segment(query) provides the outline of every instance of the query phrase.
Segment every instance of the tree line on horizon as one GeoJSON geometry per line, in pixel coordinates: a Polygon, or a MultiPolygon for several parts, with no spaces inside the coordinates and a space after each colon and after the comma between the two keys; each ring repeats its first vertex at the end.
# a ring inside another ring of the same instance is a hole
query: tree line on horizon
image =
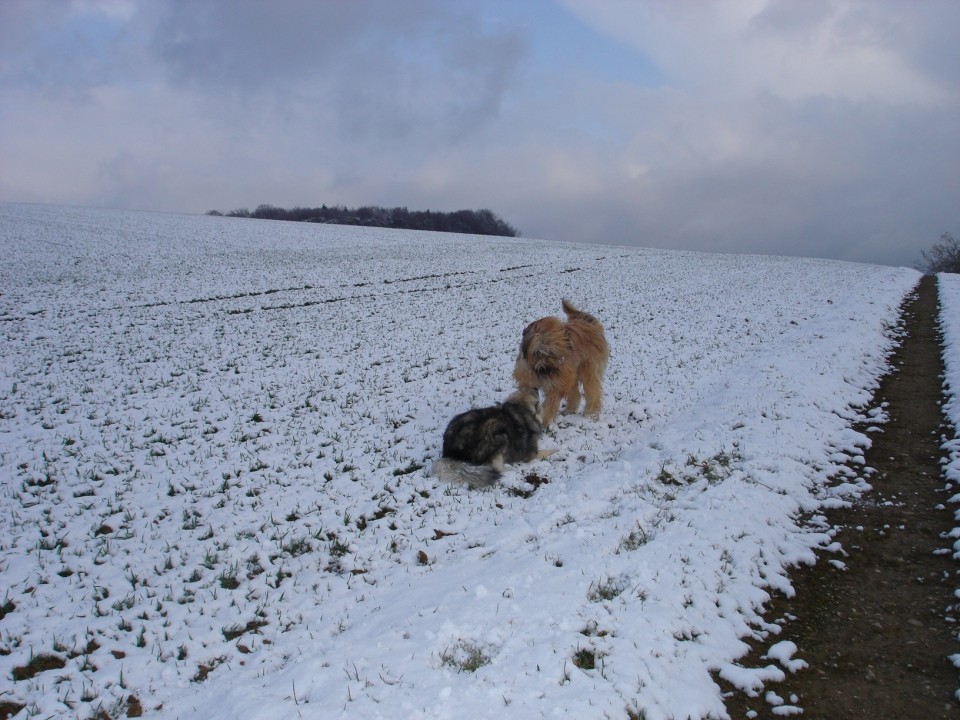
{"type": "Polygon", "coordinates": [[[280,208],[269,204],[262,204],[252,211],[242,208],[223,213],[216,210],[209,211],[207,215],[343,225],[404,229],[497,236],[518,237],[520,232],[489,209],[446,212],[432,211],[412,211],[404,207],[389,208],[366,206],[351,209],[344,206],[324,206],[317,208],[295,207],[291,209],[280,208]]]}

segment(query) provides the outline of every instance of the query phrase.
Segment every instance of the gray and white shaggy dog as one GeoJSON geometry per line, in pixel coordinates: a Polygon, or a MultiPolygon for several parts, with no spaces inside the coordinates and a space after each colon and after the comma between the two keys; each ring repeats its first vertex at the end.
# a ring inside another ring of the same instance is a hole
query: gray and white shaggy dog
{"type": "Polygon", "coordinates": [[[539,450],[538,445],[543,429],[538,390],[534,388],[516,390],[501,403],[493,406],[471,409],[454,417],[444,431],[442,457],[433,464],[432,473],[443,481],[468,484],[474,487],[490,487],[501,478],[505,463],[520,463],[548,457],[556,450],[539,450]]]}

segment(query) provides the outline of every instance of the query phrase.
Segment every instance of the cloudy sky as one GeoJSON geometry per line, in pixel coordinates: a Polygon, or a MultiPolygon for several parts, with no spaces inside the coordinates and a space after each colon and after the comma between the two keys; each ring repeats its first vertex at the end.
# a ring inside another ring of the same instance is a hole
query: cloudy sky
{"type": "Polygon", "coordinates": [[[196,213],[258,206],[377,205],[439,210],[490,208],[529,237],[709,251],[790,254],[912,266],[943,231],[960,235],[960,3],[956,0],[183,0],[1,0],[0,5],[0,201],[55,203],[196,213]]]}

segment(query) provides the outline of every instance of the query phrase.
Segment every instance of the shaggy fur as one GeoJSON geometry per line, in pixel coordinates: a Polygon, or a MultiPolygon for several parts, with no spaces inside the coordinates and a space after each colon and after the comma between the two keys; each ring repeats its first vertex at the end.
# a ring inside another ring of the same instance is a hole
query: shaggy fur
{"type": "Polygon", "coordinates": [[[538,442],[543,430],[539,413],[539,394],[534,389],[516,390],[502,404],[469,410],[454,417],[444,432],[442,458],[434,462],[432,473],[447,482],[462,482],[478,487],[490,487],[501,477],[505,463],[527,462],[549,456],[554,450],[538,451],[538,442]]]}
{"type": "Polygon", "coordinates": [[[586,401],[583,414],[593,418],[599,417],[602,403],[602,381],[609,357],[609,349],[601,323],[591,314],[580,311],[564,298],[561,304],[567,316],[566,323],[556,317],[546,317],[532,322],[524,330],[513,374],[518,388],[536,388],[544,391],[543,418],[544,426],[548,428],[558,412],[562,399],[566,399],[565,413],[577,412],[581,401],[581,383],[586,401]]]}

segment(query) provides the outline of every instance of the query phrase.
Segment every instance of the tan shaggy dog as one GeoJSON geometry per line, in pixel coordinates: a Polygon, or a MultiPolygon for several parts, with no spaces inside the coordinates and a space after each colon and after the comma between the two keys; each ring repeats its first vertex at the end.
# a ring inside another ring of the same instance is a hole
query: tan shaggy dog
{"type": "Polygon", "coordinates": [[[538,388],[544,392],[545,397],[542,409],[543,425],[548,427],[557,414],[562,400],[566,398],[565,414],[577,411],[581,401],[581,382],[586,402],[583,414],[595,418],[599,415],[602,399],[602,381],[609,357],[609,349],[601,323],[593,315],[579,310],[564,298],[561,304],[567,316],[566,323],[556,317],[546,317],[532,322],[524,329],[521,343],[513,374],[518,388],[538,388]]]}

